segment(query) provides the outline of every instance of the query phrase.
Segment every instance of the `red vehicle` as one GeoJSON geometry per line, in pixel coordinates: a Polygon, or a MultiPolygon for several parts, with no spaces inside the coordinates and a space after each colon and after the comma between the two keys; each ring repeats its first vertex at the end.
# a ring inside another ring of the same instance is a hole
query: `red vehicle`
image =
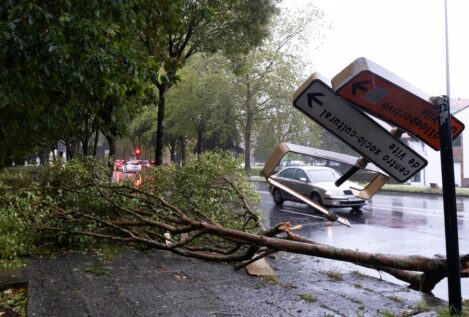
{"type": "Polygon", "coordinates": [[[121,171],[123,170],[123,166],[126,162],[126,160],[115,160],[114,166],[114,170],[117,171],[121,171]]]}
{"type": "Polygon", "coordinates": [[[146,169],[150,167],[151,165],[149,161],[147,160],[142,160],[138,161],[140,162],[142,169],[146,169]]]}

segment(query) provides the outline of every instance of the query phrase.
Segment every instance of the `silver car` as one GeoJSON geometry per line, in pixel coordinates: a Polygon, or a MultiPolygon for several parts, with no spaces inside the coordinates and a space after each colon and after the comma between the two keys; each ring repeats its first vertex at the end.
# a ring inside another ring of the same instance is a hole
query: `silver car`
{"type": "MultiPolygon", "coordinates": [[[[351,187],[361,189],[360,186],[349,181],[344,182],[341,186],[337,187],[334,182],[342,175],[332,168],[320,166],[296,166],[294,167],[288,167],[281,170],[272,177],[277,181],[295,191],[326,207],[333,207],[337,208],[346,207],[351,207],[355,210],[359,210],[362,206],[366,204],[366,200],[361,199],[354,196],[351,187]]],[[[284,201],[290,201],[301,202],[300,200],[274,186],[270,185],[269,189],[273,197],[274,202],[278,206],[282,205],[284,201]]]]}
{"type": "Polygon", "coordinates": [[[128,173],[136,173],[141,171],[142,169],[141,163],[138,161],[127,161],[123,166],[123,172],[128,173]]]}

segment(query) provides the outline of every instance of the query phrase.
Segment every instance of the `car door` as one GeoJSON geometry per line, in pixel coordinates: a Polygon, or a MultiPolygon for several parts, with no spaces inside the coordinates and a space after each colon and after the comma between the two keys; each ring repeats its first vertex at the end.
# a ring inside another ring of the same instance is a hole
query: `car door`
{"type": "Polygon", "coordinates": [[[309,197],[311,189],[310,190],[310,185],[306,172],[302,169],[298,168],[295,172],[295,176],[291,186],[292,189],[306,197],[309,197]]]}
{"type": "MultiPolygon", "coordinates": [[[[274,178],[282,184],[290,188],[294,185],[296,168],[287,168],[283,170],[274,178]]],[[[286,192],[282,191],[282,196],[287,200],[296,200],[295,197],[286,192]]]]}

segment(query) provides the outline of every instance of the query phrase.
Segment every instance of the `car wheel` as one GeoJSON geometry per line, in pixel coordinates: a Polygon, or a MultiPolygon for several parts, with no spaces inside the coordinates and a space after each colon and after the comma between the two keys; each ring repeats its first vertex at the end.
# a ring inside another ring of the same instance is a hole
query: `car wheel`
{"type": "Polygon", "coordinates": [[[277,206],[281,206],[283,204],[284,200],[282,197],[281,192],[278,188],[274,188],[272,193],[274,202],[277,206]]]}
{"type": "Polygon", "coordinates": [[[314,192],[312,194],[311,192],[310,199],[313,201],[321,205],[322,205],[322,201],[321,198],[318,193],[314,192]]]}

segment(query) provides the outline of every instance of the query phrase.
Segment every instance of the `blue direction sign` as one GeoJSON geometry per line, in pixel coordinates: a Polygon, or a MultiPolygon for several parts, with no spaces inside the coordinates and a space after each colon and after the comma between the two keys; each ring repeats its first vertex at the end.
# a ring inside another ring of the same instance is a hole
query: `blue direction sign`
{"type": "Polygon", "coordinates": [[[295,92],[293,106],[304,113],[313,120],[328,130],[398,181],[405,182],[420,170],[427,165],[427,161],[417,153],[392,135],[374,120],[334,93],[331,88],[319,74],[315,73],[295,92]]]}

